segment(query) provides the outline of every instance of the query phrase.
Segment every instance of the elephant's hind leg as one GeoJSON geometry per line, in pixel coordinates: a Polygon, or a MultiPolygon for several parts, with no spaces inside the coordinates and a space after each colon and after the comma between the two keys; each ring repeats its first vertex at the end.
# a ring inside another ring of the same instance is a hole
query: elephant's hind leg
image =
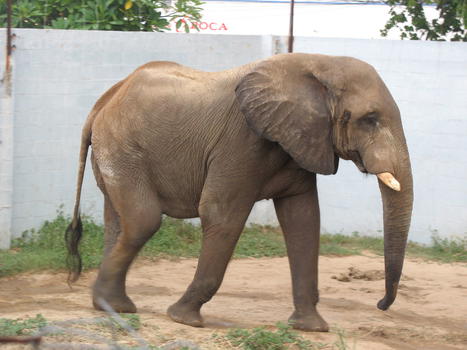
{"type": "Polygon", "coordinates": [[[128,270],[132,262],[141,248],[154,233],[159,229],[161,221],[161,211],[157,197],[149,190],[130,184],[110,186],[106,184],[105,221],[106,240],[104,257],[93,290],[93,304],[96,309],[102,309],[99,299],[104,299],[116,312],[136,312],[136,307],[126,293],[125,283],[128,270]]]}
{"type": "Polygon", "coordinates": [[[107,194],[104,194],[105,199],[104,200],[104,256],[107,256],[115,245],[117,241],[118,237],[121,233],[121,229],[120,220],[117,213],[114,208],[110,199],[107,194]]]}

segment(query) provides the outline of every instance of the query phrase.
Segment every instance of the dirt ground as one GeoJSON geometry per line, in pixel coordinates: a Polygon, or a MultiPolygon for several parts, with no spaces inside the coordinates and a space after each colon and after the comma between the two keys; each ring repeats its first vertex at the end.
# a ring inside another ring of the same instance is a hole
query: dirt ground
{"type": "MultiPolygon", "coordinates": [[[[332,333],[300,333],[307,339],[329,344],[329,350],[337,339],[336,330],[345,330],[349,349],[375,350],[390,349],[424,349],[428,350],[467,349],[467,266],[463,264],[443,264],[407,258],[397,300],[390,310],[383,312],[376,308],[376,303],[384,294],[383,257],[367,254],[362,256],[320,258],[320,313],[332,327],[332,333]]],[[[196,260],[191,259],[150,261],[138,260],[129,273],[128,292],[138,307],[142,325],[139,331],[142,337],[153,344],[160,345],[175,339],[189,339],[200,345],[202,349],[214,349],[212,333],[223,334],[231,327],[250,328],[260,326],[273,326],[280,321],[286,321],[292,310],[291,286],[287,258],[264,258],[232,260],[221,288],[215,297],[202,309],[206,324],[206,328],[193,328],[172,322],[165,314],[166,308],[178,299],[192,279],[196,266],[196,260]]],[[[31,273],[0,279],[0,317],[15,318],[42,314],[47,320],[65,320],[103,316],[93,309],[90,300],[90,287],[96,275],[95,270],[84,274],[71,291],[67,285],[65,273],[31,273]]],[[[217,349],[223,349],[222,345],[217,344],[217,349]]]]}

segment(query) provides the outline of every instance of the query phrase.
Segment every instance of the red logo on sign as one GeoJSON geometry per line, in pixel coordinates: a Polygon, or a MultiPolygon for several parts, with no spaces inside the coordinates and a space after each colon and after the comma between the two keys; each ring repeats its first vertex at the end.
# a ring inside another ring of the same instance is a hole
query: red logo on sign
{"type": "MultiPolygon", "coordinates": [[[[225,23],[210,22],[206,22],[202,21],[204,22],[195,22],[191,23],[190,30],[192,30],[196,31],[196,27],[197,28],[201,31],[209,30],[214,31],[227,31],[228,29],[225,23]]],[[[184,32],[184,29],[178,28],[177,30],[176,28],[176,32],[184,32]]],[[[181,19],[182,23],[186,23],[185,20],[181,19]]]]}

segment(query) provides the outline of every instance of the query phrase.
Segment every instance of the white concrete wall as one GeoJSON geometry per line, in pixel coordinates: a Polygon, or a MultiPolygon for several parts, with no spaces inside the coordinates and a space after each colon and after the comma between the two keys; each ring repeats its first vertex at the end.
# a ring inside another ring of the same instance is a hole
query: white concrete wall
{"type": "MultiPolygon", "coordinates": [[[[284,49],[284,39],[270,36],[229,36],[146,33],[43,30],[13,30],[16,34],[15,66],[13,211],[11,229],[15,237],[27,229],[39,226],[44,220],[53,218],[62,203],[65,214],[71,213],[75,189],[80,132],[82,124],[96,99],[109,87],[143,63],[153,60],[171,60],[197,68],[212,71],[229,68],[272,55],[284,49]]],[[[416,201],[410,239],[428,242],[432,230],[437,229],[442,236],[467,234],[467,83],[467,46],[463,43],[304,38],[296,37],[296,51],[355,56],[374,65],[381,74],[398,103],[402,113],[413,164],[416,201]]],[[[372,234],[382,230],[381,205],[375,179],[361,175],[351,163],[342,161],[337,176],[319,177],[323,231],[350,233],[354,231],[372,234]]],[[[83,211],[101,220],[102,199],[88,166],[83,195],[83,211]]],[[[261,202],[252,214],[250,221],[273,224],[277,222],[270,202],[261,202]]],[[[4,47],[5,30],[0,30],[0,46],[4,47]]]]}
{"type": "Polygon", "coordinates": [[[5,52],[0,52],[0,59],[3,64],[0,67],[0,249],[4,249],[9,247],[11,239],[11,233],[13,206],[13,160],[14,156],[13,152],[14,116],[14,87],[12,83],[14,79],[14,70],[11,68],[14,67],[14,61],[10,56],[9,63],[10,69],[7,70],[5,56],[5,52]]]}
{"type": "MultiPolygon", "coordinates": [[[[301,38],[296,42],[295,51],[351,56],[361,59],[373,65],[382,77],[400,108],[413,168],[415,201],[410,239],[422,242],[429,242],[433,230],[438,230],[441,236],[467,235],[467,43],[440,42],[340,39],[301,38]]],[[[380,194],[373,177],[366,178],[349,162],[341,161],[338,176],[320,177],[320,193],[322,200],[322,227],[329,232],[348,232],[375,233],[381,230],[382,215],[380,194]]]]}

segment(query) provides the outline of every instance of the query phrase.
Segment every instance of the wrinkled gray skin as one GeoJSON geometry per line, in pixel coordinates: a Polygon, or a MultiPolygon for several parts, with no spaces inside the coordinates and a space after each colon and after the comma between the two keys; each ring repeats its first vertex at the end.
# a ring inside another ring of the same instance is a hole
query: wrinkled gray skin
{"type": "Polygon", "coordinates": [[[215,73],[202,72],[169,62],[151,62],[141,67],[106,92],[96,103],[83,129],[77,199],[71,232],[79,226],[79,199],[88,145],[92,144],[92,165],[97,182],[105,197],[105,255],[93,290],[94,306],[99,309],[98,300],[103,297],[118,312],[136,312],[136,307],[126,294],[125,283],[128,268],[142,246],[160,227],[162,214],[177,218],[200,217],[204,235],[196,274],[184,295],[168,309],[168,315],[175,321],[194,326],[203,326],[200,309],[218,290],[237,241],[254,203],[261,199],[272,198],[285,237],[292,276],[294,311],[289,320],[295,328],[310,331],[328,331],[328,326],[317,311],[318,295],[317,277],[320,217],[315,174],[335,174],[339,158],[352,160],[362,172],[373,174],[389,171],[400,183],[402,190],[398,193],[379,182],[384,208],[386,295],[378,304],[379,309],[387,309],[395,299],[401,272],[413,201],[411,166],[398,108],[382,80],[370,65],[353,58],[296,53],[279,55],[231,70],[215,73]]]}

